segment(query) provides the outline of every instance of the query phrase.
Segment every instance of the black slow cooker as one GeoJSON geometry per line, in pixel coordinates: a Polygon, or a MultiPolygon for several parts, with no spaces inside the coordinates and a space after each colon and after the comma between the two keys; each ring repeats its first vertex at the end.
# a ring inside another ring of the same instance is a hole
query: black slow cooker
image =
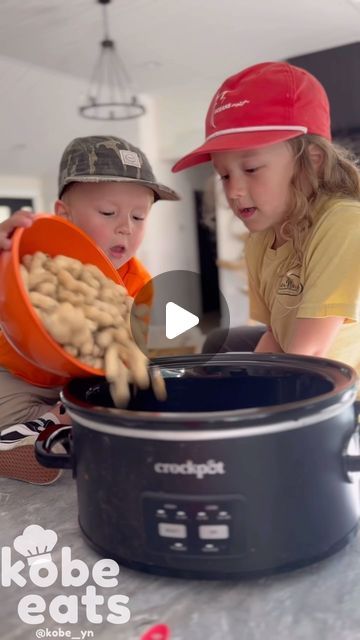
{"type": "Polygon", "coordinates": [[[158,402],[150,391],[134,390],[127,410],[114,409],[105,378],[74,379],[63,390],[62,399],[73,422],[73,427],[53,426],[39,437],[36,448],[38,460],[47,466],[72,468],[77,483],[80,527],[88,542],[102,554],[130,567],[160,574],[209,578],[253,576],[300,567],[330,555],[345,545],[356,532],[360,515],[360,504],[356,472],[360,470],[356,403],[357,377],[350,367],[331,360],[300,356],[240,353],[167,359],[156,361],[166,379],[168,398],[165,403],[158,402]],[[61,439],[69,453],[56,455],[51,449],[61,439]]]}

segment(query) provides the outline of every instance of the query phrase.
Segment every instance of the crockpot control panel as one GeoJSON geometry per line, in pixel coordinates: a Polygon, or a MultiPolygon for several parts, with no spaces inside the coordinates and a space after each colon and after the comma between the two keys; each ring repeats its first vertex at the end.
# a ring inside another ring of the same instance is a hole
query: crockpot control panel
{"type": "Polygon", "coordinates": [[[238,555],[246,551],[245,510],[246,504],[243,496],[237,495],[207,496],[190,496],[148,492],[143,495],[143,505],[144,521],[148,544],[153,551],[170,553],[202,556],[217,555],[238,555]]]}

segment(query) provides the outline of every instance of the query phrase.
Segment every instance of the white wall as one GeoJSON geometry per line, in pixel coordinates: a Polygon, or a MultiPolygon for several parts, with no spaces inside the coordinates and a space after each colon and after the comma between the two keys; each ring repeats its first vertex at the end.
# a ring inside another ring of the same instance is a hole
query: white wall
{"type": "Polygon", "coordinates": [[[139,131],[140,145],[147,155],[155,173],[157,180],[174,189],[181,197],[180,202],[160,201],[155,204],[150,215],[145,239],[138,254],[154,276],[165,271],[180,269],[198,270],[198,253],[196,235],[196,225],[195,210],[193,202],[192,187],[185,176],[171,173],[172,162],[163,158],[161,150],[162,136],[162,120],[159,114],[157,101],[146,97],[147,115],[139,120],[139,131]]]}
{"type": "Polygon", "coordinates": [[[43,206],[50,211],[56,196],[56,190],[58,167],[61,155],[68,142],[75,137],[94,134],[112,134],[129,139],[136,145],[139,141],[137,120],[120,123],[107,123],[85,119],[79,116],[77,107],[85,101],[88,82],[71,76],[0,56],[1,110],[0,165],[0,182],[3,186],[9,176],[21,176],[25,179],[37,179],[42,181],[43,189],[43,206]]]}
{"type": "MultiPolygon", "coordinates": [[[[147,115],[139,120],[139,130],[140,146],[144,150],[150,161],[157,179],[159,181],[175,190],[181,197],[181,201],[159,201],[153,207],[148,220],[145,238],[139,251],[138,256],[154,276],[168,271],[181,270],[199,271],[195,207],[193,196],[193,186],[186,176],[182,174],[178,175],[171,172],[172,163],[169,159],[164,160],[161,152],[162,130],[162,120],[159,114],[157,100],[146,97],[147,115]]],[[[201,295],[200,290],[193,290],[193,302],[194,308],[201,312],[201,295]]],[[[173,292],[169,291],[169,300],[173,292]]],[[[153,318],[154,323],[159,319],[153,318]]]]}
{"type": "Polygon", "coordinates": [[[243,252],[243,242],[239,237],[247,232],[246,228],[242,221],[236,218],[227,204],[221,185],[218,181],[216,184],[216,216],[218,259],[223,260],[228,263],[228,267],[219,267],[219,286],[228,304],[230,315],[230,327],[246,324],[249,318],[249,306],[247,292],[247,279],[245,265],[238,268],[235,267],[241,260],[243,252]]]}
{"type": "Polygon", "coordinates": [[[35,177],[21,176],[0,176],[0,198],[14,197],[25,198],[31,198],[34,203],[34,208],[39,211],[44,209],[43,192],[43,183],[41,179],[35,177]]]}
{"type": "Polygon", "coordinates": [[[202,82],[194,82],[193,86],[189,84],[184,87],[177,87],[162,91],[161,95],[157,96],[157,101],[159,120],[159,136],[161,157],[174,161],[202,143],[204,139],[204,126],[207,109],[213,94],[217,88],[217,81],[210,89],[201,87],[202,82]]]}

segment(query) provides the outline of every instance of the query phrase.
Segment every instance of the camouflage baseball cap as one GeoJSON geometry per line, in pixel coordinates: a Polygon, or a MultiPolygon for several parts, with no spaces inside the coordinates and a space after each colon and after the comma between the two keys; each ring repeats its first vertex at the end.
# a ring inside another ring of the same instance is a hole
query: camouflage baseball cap
{"type": "Polygon", "coordinates": [[[76,138],[69,143],[64,152],[60,162],[58,188],[58,194],[60,198],[66,186],[73,182],[133,182],[151,188],[155,194],[155,200],[179,200],[177,193],[171,189],[157,182],[147,157],[140,149],[132,145],[125,140],[112,136],[89,136],[76,138]]]}

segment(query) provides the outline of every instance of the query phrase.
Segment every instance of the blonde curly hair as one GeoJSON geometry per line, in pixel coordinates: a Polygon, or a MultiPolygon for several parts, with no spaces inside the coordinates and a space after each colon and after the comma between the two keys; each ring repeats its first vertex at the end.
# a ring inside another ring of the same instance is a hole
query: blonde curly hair
{"type": "Polygon", "coordinates": [[[355,158],[350,151],[319,136],[306,134],[289,140],[288,143],[293,151],[295,158],[295,168],[293,177],[291,181],[290,206],[289,214],[281,227],[281,236],[287,240],[293,238],[294,251],[291,267],[302,263],[306,237],[314,222],[314,215],[320,202],[327,198],[351,198],[360,201],[360,172],[355,158]],[[310,155],[310,145],[316,145],[323,153],[323,161],[318,171],[313,165],[310,155]]]}

